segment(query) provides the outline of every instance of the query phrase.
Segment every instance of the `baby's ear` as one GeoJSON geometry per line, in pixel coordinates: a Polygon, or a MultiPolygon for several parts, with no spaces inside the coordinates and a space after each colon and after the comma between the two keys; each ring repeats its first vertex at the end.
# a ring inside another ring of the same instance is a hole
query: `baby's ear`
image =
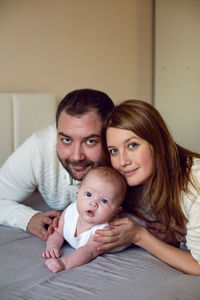
{"type": "Polygon", "coordinates": [[[115,216],[121,212],[122,211],[122,207],[121,206],[117,208],[114,214],[114,216],[115,216]]]}

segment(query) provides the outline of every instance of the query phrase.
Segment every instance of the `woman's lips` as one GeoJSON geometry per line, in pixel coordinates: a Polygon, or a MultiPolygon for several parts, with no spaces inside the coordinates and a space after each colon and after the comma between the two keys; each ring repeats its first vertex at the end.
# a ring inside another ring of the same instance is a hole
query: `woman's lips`
{"type": "Polygon", "coordinates": [[[125,177],[127,177],[131,176],[135,174],[139,168],[136,168],[136,169],[128,171],[124,171],[123,173],[125,177]]]}

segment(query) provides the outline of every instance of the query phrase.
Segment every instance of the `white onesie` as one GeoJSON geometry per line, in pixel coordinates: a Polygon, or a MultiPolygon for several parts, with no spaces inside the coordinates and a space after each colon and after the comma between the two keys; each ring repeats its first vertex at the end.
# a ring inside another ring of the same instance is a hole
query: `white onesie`
{"type": "Polygon", "coordinates": [[[76,249],[86,244],[89,239],[94,233],[97,229],[101,229],[107,226],[109,226],[108,223],[99,224],[94,226],[90,229],[82,233],[77,237],[75,237],[75,235],[77,224],[78,217],[79,215],[77,209],[76,203],[71,203],[66,209],[64,219],[63,235],[65,239],[72,247],[76,249]]]}
{"type": "MultiPolygon", "coordinates": [[[[75,235],[77,224],[79,214],[78,213],[76,203],[72,203],[67,207],[65,211],[64,222],[63,231],[63,235],[65,239],[70,245],[72,247],[76,249],[85,245],[89,239],[95,232],[97,229],[101,229],[107,226],[109,226],[110,227],[108,223],[99,224],[94,226],[90,229],[82,233],[77,237],[75,237],[75,235]]],[[[131,245],[127,245],[123,246],[117,247],[107,252],[111,253],[118,252],[123,250],[130,246],[131,245]]]]}

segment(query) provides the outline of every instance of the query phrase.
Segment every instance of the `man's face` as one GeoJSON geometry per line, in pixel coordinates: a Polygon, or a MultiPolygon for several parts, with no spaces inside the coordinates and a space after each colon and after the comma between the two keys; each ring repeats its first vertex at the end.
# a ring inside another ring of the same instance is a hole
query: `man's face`
{"type": "Polygon", "coordinates": [[[102,126],[102,122],[99,116],[95,111],[91,111],[84,115],[79,117],[77,116],[72,116],[68,114],[64,111],[62,111],[58,120],[57,137],[57,151],[58,157],[63,166],[69,173],[73,178],[77,180],[81,180],[90,168],[97,166],[101,163],[101,150],[100,137],[102,126]]]}

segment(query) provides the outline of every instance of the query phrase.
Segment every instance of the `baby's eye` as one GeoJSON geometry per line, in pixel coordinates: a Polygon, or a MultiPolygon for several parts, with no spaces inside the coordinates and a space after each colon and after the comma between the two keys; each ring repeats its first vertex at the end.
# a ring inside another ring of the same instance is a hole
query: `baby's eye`
{"type": "Polygon", "coordinates": [[[86,192],[86,196],[89,197],[93,196],[92,195],[90,192],[86,192]]]}
{"type": "Polygon", "coordinates": [[[101,203],[107,204],[108,202],[108,200],[104,199],[100,200],[103,202],[101,203]]]}

